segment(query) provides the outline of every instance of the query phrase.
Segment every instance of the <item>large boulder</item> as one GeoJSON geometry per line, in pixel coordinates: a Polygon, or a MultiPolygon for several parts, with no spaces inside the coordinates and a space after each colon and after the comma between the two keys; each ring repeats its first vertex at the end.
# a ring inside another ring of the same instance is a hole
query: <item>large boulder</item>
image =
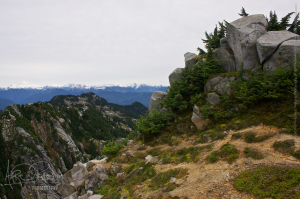
{"type": "Polygon", "coordinates": [[[197,55],[193,53],[188,52],[184,54],[185,60],[185,67],[192,68],[193,68],[193,67],[197,62],[197,58],[196,60],[197,55]]]}
{"type": "Polygon", "coordinates": [[[225,47],[225,48],[229,47],[229,46],[228,42],[227,37],[224,37],[220,39],[220,45],[221,47],[225,47]]]}
{"type": "Polygon", "coordinates": [[[208,119],[203,117],[200,112],[198,107],[195,105],[193,109],[194,110],[193,114],[191,118],[192,123],[200,130],[201,129],[208,123],[208,119]]]}
{"type": "Polygon", "coordinates": [[[171,83],[178,80],[182,74],[182,71],[185,69],[183,68],[176,68],[169,76],[169,82],[171,86],[171,83]]]}
{"type": "Polygon", "coordinates": [[[296,39],[294,40],[300,39],[299,35],[298,35],[286,30],[281,30],[283,31],[270,31],[266,33],[257,40],[257,50],[260,61],[261,64],[275,52],[276,50],[284,41],[291,40],[296,39]]]}
{"type": "Polygon", "coordinates": [[[235,78],[234,76],[228,77],[223,77],[219,76],[212,79],[207,82],[204,88],[204,92],[209,92],[211,90],[216,90],[214,91],[220,95],[225,95],[223,94],[230,95],[231,93],[230,86],[230,82],[231,82],[236,79],[235,78]]]}
{"type": "Polygon", "coordinates": [[[74,185],[76,189],[80,186],[83,185],[84,182],[88,176],[88,172],[86,168],[81,162],[77,162],[77,163],[73,165],[72,172],[72,178],[74,185]]]}
{"type": "Polygon", "coordinates": [[[252,15],[241,18],[230,23],[227,28],[227,40],[230,47],[233,50],[235,58],[237,71],[241,69],[242,63],[245,70],[251,70],[255,67],[258,62],[259,64],[259,58],[257,53],[256,44],[257,39],[267,32],[268,22],[263,14],[256,15],[252,15]]]}
{"type": "Polygon", "coordinates": [[[271,57],[267,59],[263,65],[263,67],[267,70],[273,71],[281,65],[284,68],[288,67],[290,63],[293,63],[295,58],[295,51],[296,49],[296,54],[300,55],[300,40],[291,40],[283,42],[273,55],[271,55],[271,57]]]}
{"type": "Polygon", "coordinates": [[[162,101],[167,94],[167,93],[160,91],[155,91],[154,93],[153,91],[152,97],[151,95],[148,111],[149,109],[149,113],[151,113],[151,111],[155,109],[159,111],[163,108],[162,107],[159,103],[161,101],[162,101]]]}
{"type": "Polygon", "coordinates": [[[220,69],[221,67],[224,72],[235,72],[236,70],[234,54],[230,47],[219,47],[221,48],[217,48],[214,52],[214,59],[219,60],[221,61],[219,63],[220,69]]]}
{"type": "Polygon", "coordinates": [[[94,190],[95,185],[100,182],[102,181],[106,181],[108,178],[108,176],[105,167],[100,164],[99,163],[89,175],[87,179],[85,181],[85,190],[94,190]]]}

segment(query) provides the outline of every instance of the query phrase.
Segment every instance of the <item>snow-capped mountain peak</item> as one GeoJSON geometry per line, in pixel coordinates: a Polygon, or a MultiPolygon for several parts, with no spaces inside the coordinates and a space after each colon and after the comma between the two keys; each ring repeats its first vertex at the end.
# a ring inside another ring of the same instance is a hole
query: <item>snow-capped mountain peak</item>
{"type": "Polygon", "coordinates": [[[29,82],[25,81],[24,81],[14,84],[11,85],[6,88],[11,89],[24,89],[28,88],[33,89],[42,89],[43,87],[39,85],[33,84],[29,82]]]}

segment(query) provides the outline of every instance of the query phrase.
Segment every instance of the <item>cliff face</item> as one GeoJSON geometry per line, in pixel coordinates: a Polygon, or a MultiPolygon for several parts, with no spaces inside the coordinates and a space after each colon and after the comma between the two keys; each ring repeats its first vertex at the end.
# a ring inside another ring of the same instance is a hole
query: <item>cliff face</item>
{"type": "MultiPolygon", "coordinates": [[[[6,191],[8,197],[16,197],[20,191],[23,198],[46,198],[46,194],[51,195],[55,198],[62,198],[62,193],[56,188],[53,190],[31,190],[33,186],[54,186],[61,184],[60,177],[78,161],[87,162],[89,158],[94,158],[101,157],[103,147],[106,142],[104,140],[121,137],[125,137],[134,129],[134,122],[141,113],[148,109],[140,104],[134,104],[130,106],[124,106],[108,104],[106,100],[92,93],[87,93],[80,96],[59,96],[55,97],[48,103],[38,103],[23,105],[11,105],[7,107],[1,116],[0,124],[3,141],[0,146],[6,150],[0,153],[6,161],[2,162],[6,165],[1,165],[2,180],[6,178],[6,182],[1,184],[10,184],[18,183],[13,175],[14,168],[19,168],[23,176],[18,178],[22,187],[13,185],[15,189],[10,191],[6,191]],[[38,178],[37,175],[49,176],[46,178],[38,178]],[[9,173],[13,176],[8,178],[9,173]]],[[[12,189],[5,185],[4,190],[12,189]]]]}

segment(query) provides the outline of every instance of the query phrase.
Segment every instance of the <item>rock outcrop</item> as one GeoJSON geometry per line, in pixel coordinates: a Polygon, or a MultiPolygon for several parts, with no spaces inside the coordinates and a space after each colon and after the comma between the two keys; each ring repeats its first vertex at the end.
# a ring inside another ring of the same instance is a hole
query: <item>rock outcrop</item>
{"type": "Polygon", "coordinates": [[[197,55],[193,53],[187,52],[188,53],[184,54],[185,60],[185,67],[192,68],[193,68],[193,67],[197,62],[197,58],[196,60],[197,55]]]}
{"type": "Polygon", "coordinates": [[[300,54],[300,40],[290,40],[282,43],[275,53],[268,58],[263,65],[263,67],[267,70],[273,71],[281,65],[284,68],[288,67],[290,63],[293,63],[295,58],[295,53],[294,53],[296,50],[296,56],[300,54]]]}
{"type": "Polygon", "coordinates": [[[298,35],[286,30],[281,30],[283,31],[270,31],[258,38],[257,43],[257,50],[260,61],[261,64],[275,52],[280,45],[284,42],[288,40],[295,40],[300,39],[299,35],[298,35]]]}
{"type": "Polygon", "coordinates": [[[214,92],[212,93],[208,93],[207,96],[206,100],[209,102],[211,103],[209,104],[215,105],[219,103],[220,102],[220,98],[218,94],[214,92]]]}
{"type": "Polygon", "coordinates": [[[182,71],[185,69],[183,68],[176,68],[169,76],[169,80],[170,86],[172,82],[173,84],[173,82],[178,80],[182,74],[182,71]]]}
{"type": "Polygon", "coordinates": [[[227,28],[227,38],[229,46],[233,50],[235,58],[237,71],[244,63],[244,70],[252,70],[259,61],[259,59],[256,48],[256,42],[258,38],[267,32],[268,22],[263,14],[257,14],[259,15],[254,15],[243,17],[230,23],[227,28]]]}
{"type": "Polygon", "coordinates": [[[162,101],[167,94],[167,93],[160,91],[157,91],[153,92],[153,93],[150,100],[149,107],[149,113],[151,113],[151,111],[155,109],[159,111],[163,108],[159,103],[161,101],[162,101]]]}
{"type": "Polygon", "coordinates": [[[231,76],[232,77],[223,77],[219,76],[212,79],[207,82],[204,88],[204,92],[210,92],[208,91],[213,90],[220,95],[224,95],[225,94],[229,95],[231,94],[230,85],[230,81],[231,83],[234,79],[235,81],[235,77],[231,76]]]}
{"type": "Polygon", "coordinates": [[[214,52],[214,59],[219,60],[220,60],[219,65],[221,69],[225,72],[232,72],[236,71],[235,61],[234,54],[230,47],[219,47],[221,48],[217,48],[214,52]]]}

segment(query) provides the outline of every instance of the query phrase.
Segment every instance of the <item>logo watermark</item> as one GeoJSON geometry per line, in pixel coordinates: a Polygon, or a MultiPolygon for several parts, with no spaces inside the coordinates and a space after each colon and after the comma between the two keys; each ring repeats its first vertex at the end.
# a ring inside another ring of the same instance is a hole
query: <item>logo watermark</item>
{"type": "MultiPolygon", "coordinates": [[[[297,60],[296,45],[294,45],[294,131],[295,139],[297,136],[297,81],[298,83],[297,74],[297,60]]],[[[298,15],[297,8],[297,4],[295,4],[295,16],[294,32],[297,33],[297,20],[299,13],[298,15]]],[[[297,36],[295,36],[295,40],[297,40],[297,36]]]]}
{"type": "Polygon", "coordinates": [[[20,185],[21,187],[26,186],[27,189],[35,191],[56,191],[60,192],[63,187],[63,175],[56,172],[51,163],[45,161],[41,161],[30,164],[25,163],[23,164],[19,164],[15,166],[10,170],[10,165],[8,160],[7,172],[5,178],[8,183],[3,185],[9,186],[13,189],[13,185],[20,185]],[[25,175],[22,172],[26,171],[28,169],[25,175]]]}

